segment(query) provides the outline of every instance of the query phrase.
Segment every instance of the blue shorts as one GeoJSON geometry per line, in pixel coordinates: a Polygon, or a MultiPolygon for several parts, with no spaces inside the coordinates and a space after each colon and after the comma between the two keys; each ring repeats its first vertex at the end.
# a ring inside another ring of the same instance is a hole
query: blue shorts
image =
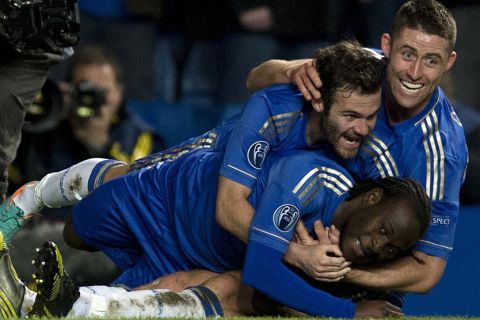
{"type": "Polygon", "coordinates": [[[160,276],[182,270],[188,270],[195,267],[185,256],[176,236],[173,218],[169,213],[168,206],[166,181],[158,181],[158,177],[162,177],[163,166],[159,165],[154,168],[141,170],[118,178],[101,186],[83,200],[74,208],[72,221],[76,232],[83,242],[104,252],[118,266],[124,271],[114,283],[133,287],[150,282],[160,276]]]}

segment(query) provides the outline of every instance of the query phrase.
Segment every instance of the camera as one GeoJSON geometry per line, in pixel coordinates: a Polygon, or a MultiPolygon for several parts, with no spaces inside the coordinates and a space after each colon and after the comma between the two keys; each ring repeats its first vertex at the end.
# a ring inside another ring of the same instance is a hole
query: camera
{"type": "Polygon", "coordinates": [[[40,48],[48,52],[58,53],[61,48],[69,47],[78,43],[79,39],[80,24],[78,4],[76,0],[0,0],[0,34],[7,39],[13,48],[20,52],[40,48]]]}
{"type": "Polygon", "coordinates": [[[86,120],[99,114],[101,106],[106,103],[105,91],[101,88],[97,87],[88,81],[83,81],[74,86],[69,90],[62,92],[57,83],[48,78],[42,88],[26,111],[25,120],[25,124],[23,130],[30,133],[40,133],[49,131],[55,128],[64,118],[67,111],[71,112],[73,116],[80,120],[86,120]],[[64,108],[64,94],[68,97],[71,103],[67,109],[64,108]]]}
{"type": "Polygon", "coordinates": [[[85,119],[99,115],[100,110],[101,106],[105,104],[106,101],[105,92],[103,89],[96,86],[88,81],[82,81],[75,86],[72,93],[72,111],[76,117],[81,119],[85,119]]]}

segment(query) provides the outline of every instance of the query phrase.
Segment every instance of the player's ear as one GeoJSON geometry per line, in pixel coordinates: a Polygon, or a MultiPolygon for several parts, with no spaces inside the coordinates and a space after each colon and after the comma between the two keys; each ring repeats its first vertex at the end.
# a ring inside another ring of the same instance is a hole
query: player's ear
{"type": "Polygon", "coordinates": [[[391,37],[388,33],[384,33],[381,38],[381,48],[383,52],[385,57],[388,58],[390,57],[391,45],[391,37]]]}
{"type": "Polygon", "coordinates": [[[313,99],[311,102],[312,106],[314,110],[320,113],[324,111],[324,104],[322,99],[320,98],[316,99],[313,99]]]}
{"type": "Polygon", "coordinates": [[[457,58],[457,53],[454,51],[452,51],[449,55],[446,66],[445,71],[448,71],[454,64],[457,58]]]}
{"type": "Polygon", "coordinates": [[[381,188],[374,188],[366,192],[365,197],[364,199],[367,206],[375,205],[379,203],[382,199],[383,195],[383,189],[381,188]]]}

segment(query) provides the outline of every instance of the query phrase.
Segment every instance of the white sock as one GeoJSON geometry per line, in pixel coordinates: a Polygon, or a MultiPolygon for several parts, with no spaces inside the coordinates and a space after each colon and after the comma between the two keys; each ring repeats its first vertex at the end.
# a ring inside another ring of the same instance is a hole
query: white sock
{"type": "Polygon", "coordinates": [[[205,318],[205,313],[201,301],[193,292],[188,289],[178,293],[165,289],[130,291],[123,290],[123,292],[116,287],[104,287],[100,291],[98,286],[94,287],[84,287],[80,288],[80,296],[74,304],[71,310],[68,314],[69,317],[110,317],[114,318],[127,317],[176,317],[205,318]]]}
{"type": "Polygon", "coordinates": [[[80,294],[79,298],[75,302],[72,308],[68,314],[68,316],[73,317],[105,317],[107,313],[107,309],[109,297],[118,294],[125,294],[129,291],[121,287],[97,286],[89,286],[85,287],[79,287],[80,294]]]}
{"type": "Polygon", "coordinates": [[[103,183],[104,175],[109,168],[124,163],[119,161],[99,158],[93,158],[81,162],[61,171],[48,174],[36,185],[35,190],[34,200],[37,205],[45,205],[52,208],[76,204],[85,197],[92,191],[103,183]]]}
{"type": "Polygon", "coordinates": [[[24,299],[21,308],[20,315],[21,313],[21,317],[25,317],[27,316],[30,309],[33,305],[37,294],[33,291],[29,289],[29,288],[25,286],[26,292],[25,290],[24,299]]]}

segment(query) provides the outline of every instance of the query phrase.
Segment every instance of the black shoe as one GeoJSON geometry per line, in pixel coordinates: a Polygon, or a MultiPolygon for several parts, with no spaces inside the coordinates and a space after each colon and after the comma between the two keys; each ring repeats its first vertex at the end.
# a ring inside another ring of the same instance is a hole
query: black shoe
{"type": "Polygon", "coordinates": [[[28,317],[62,317],[66,316],[79,296],[79,287],[68,275],[64,268],[61,254],[57,246],[52,242],[48,241],[43,244],[42,248],[37,248],[37,258],[32,261],[37,271],[32,276],[37,288],[37,296],[31,311],[28,317]]]}
{"type": "Polygon", "coordinates": [[[14,268],[13,267],[7,247],[4,241],[3,234],[0,232],[0,304],[1,318],[16,318],[20,317],[20,310],[24,299],[25,287],[19,278],[14,268]]]}

